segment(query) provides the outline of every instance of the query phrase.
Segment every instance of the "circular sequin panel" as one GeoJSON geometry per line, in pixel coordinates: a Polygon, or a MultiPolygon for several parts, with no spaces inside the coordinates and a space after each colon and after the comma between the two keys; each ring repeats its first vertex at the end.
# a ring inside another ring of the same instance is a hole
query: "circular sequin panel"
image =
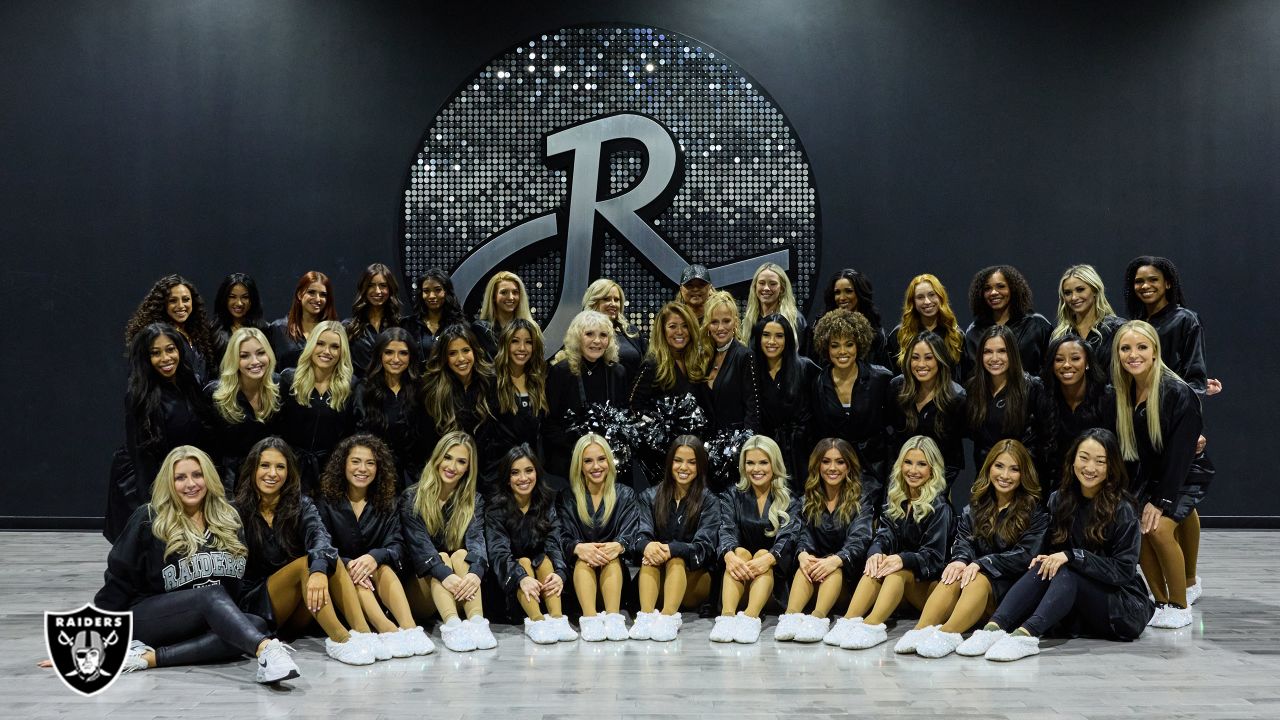
{"type": "Polygon", "coordinates": [[[797,298],[804,303],[814,290],[819,248],[819,208],[811,169],[800,141],[777,105],[737,64],[695,39],[655,27],[615,25],[572,26],[528,40],[493,59],[465,83],[436,115],[410,167],[403,208],[404,271],[412,281],[434,266],[450,272],[470,314],[478,309],[486,280],[497,270],[511,270],[525,281],[534,318],[546,329],[548,348],[557,347],[589,281],[602,276],[616,280],[625,290],[628,318],[646,332],[657,310],[674,296],[684,263],[707,265],[717,285],[745,297],[745,283],[762,261],[776,261],[787,269],[797,298]]]}

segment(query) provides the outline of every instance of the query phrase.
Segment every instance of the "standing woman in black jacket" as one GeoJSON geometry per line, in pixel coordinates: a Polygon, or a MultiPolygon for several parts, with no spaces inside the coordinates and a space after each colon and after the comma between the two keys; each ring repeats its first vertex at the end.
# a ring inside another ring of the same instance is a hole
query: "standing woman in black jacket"
{"type": "Polygon", "coordinates": [[[677,397],[689,394],[705,409],[707,405],[704,386],[713,351],[701,330],[701,326],[687,305],[678,302],[666,303],[654,318],[648,351],[631,391],[629,402],[632,411],[643,411],[659,399],[677,397]]]}
{"type": "MultiPolygon", "coordinates": [[[[829,281],[823,294],[824,304],[823,314],[839,309],[862,313],[871,325],[874,337],[869,358],[869,362],[892,369],[889,358],[890,352],[886,345],[886,336],[880,313],[875,304],[872,284],[866,275],[852,268],[844,268],[835,272],[829,281]]],[[[808,338],[802,341],[801,345],[806,348],[806,355],[819,362],[825,361],[825,354],[813,346],[812,337],[814,328],[811,324],[807,330],[808,338]]]]}
{"type": "MultiPolygon", "coordinates": [[[[789,322],[782,315],[772,314],[759,319],[751,334],[751,349],[760,393],[759,408],[760,432],[776,441],[788,468],[807,468],[810,451],[811,428],[813,421],[812,390],[822,370],[810,359],[799,354],[789,322]]],[[[791,477],[793,497],[802,495],[804,478],[791,477]]]]}
{"type": "Polygon", "coordinates": [[[925,331],[933,332],[942,339],[945,352],[937,357],[950,367],[952,377],[958,382],[962,379],[960,365],[964,347],[964,335],[958,327],[956,316],[950,304],[947,291],[939,279],[933,275],[926,273],[915,277],[907,284],[902,309],[901,320],[886,339],[890,363],[886,367],[895,372],[903,372],[904,363],[909,359],[918,334],[925,331]]]}
{"type": "Polygon", "coordinates": [[[736,300],[727,291],[712,292],[706,303],[702,332],[712,351],[706,375],[706,395],[709,420],[706,436],[710,439],[719,433],[743,429],[759,432],[759,385],[751,353],[739,339],[739,316],[736,300]]]}
{"type": "Polygon", "coordinates": [[[179,333],[167,323],[153,323],[142,328],[134,335],[129,354],[130,377],[125,398],[125,445],[123,449],[128,462],[113,464],[104,535],[113,542],[133,511],[151,497],[152,483],[160,469],[160,460],[176,446],[207,444],[210,434],[208,424],[211,415],[190,363],[189,347],[179,333]]]}
{"type": "Polygon", "coordinates": [[[1104,429],[1090,429],[1080,436],[1067,453],[1071,462],[1057,491],[1049,499],[1050,522],[1042,551],[1031,560],[1031,566],[1006,594],[992,620],[957,647],[958,655],[985,656],[988,660],[1012,661],[1039,653],[1039,638],[1058,626],[1073,634],[1128,642],[1139,638],[1154,610],[1137,571],[1140,537],[1139,519],[1125,488],[1129,480],[1115,435],[1104,429]]]}
{"type": "Polygon", "coordinates": [[[442,619],[441,633],[445,646],[455,653],[494,648],[497,644],[483,615],[481,584],[489,563],[485,540],[483,499],[477,491],[478,459],[474,439],[464,432],[452,430],[441,438],[421,475],[421,480],[401,493],[400,508],[403,539],[407,552],[407,569],[416,580],[413,586],[423,604],[433,606],[442,619]],[[459,619],[458,607],[466,613],[466,620],[459,619]]]}
{"type": "Polygon", "coordinates": [[[243,524],[249,561],[244,580],[249,587],[241,604],[246,610],[275,622],[276,627],[298,629],[315,620],[326,635],[325,650],[329,657],[349,665],[367,665],[392,656],[380,640],[369,632],[352,580],[341,562],[314,502],[302,493],[298,465],[291,449],[281,438],[273,436],[257,442],[243,464],[234,501],[243,524]],[[334,606],[346,621],[346,627],[339,619],[334,606]]]}
{"type": "Polygon", "coordinates": [[[948,351],[942,337],[927,330],[916,335],[904,362],[904,372],[890,381],[889,423],[890,427],[889,456],[896,456],[905,442],[916,435],[924,435],[934,440],[941,450],[946,468],[945,474],[948,490],[965,465],[963,455],[963,440],[965,433],[966,392],[953,378],[953,366],[946,361],[948,351]]]}
{"type": "Polygon", "coordinates": [[[724,561],[722,585],[721,611],[709,635],[711,641],[750,644],[758,641],[761,628],[761,615],[774,587],[776,576],[790,570],[784,563],[792,559],[800,528],[801,502],[790,495],[787,471],[778,445],[766,436],[755,435],[744,443],[739,456],[739,482],[720,496],[720,529],[717,553],[724,561]],[[747,601],[745,611],[737,611],[745,595],[747,601]]]}
{"type": "Polygon", "coordinates": [[[287,389],[288,396],[284,401],[279,424],[281,434],[297,453],[303,493],[313,497],[318,494],[320,474],[333,447],[355,429],[354,379],[346,333],[337,320],[325,320],[313,327],[295,368],[287,368],[281,375],[281,386],[287,389]]]}
{"type": "MultiPolygon", "coordinates": [[[[1076,335],[1088,344],[1099,365],[1104,368],[1109,367],[1110,353],[1114,332],[1125,322],[1114,311],[1105,294],[1105,287],[1099,273],[1090,265],[1082,264],[1069,267],[1064,271],[1059,284],[1060,291],[1056,325],[1050,337],[1051,342],[1070,334],[1076,335]]],[[[1046,354],[1046,370],[1052,354],[1046,354]]]]}
{"type": "Polygon", "coordinates": [[[427,413],[434,422],[436,436],[442,436],[457,431],[466,433],[483,445],[493,418],[494,370],[477,337],[466,326],[454,325],[442,331],[433,347],[423,379],[424,403],[427,413]]]}
{"type": "Polygon", "coordinates": [[[266,332],[267,324],[263,319],[264,311],[261,305],[260,295],[256,284],[252,277],[244,273],[235,272],[225,277],[216,292],[210,323],[212,355],[210,361],[211,370],[216,370],[216,365],[221,361],[230,338],[233,333],[242,327],[250,327],[266,332]]]}
{"type": "Polygon", "coordinates": [[[542,435],[546,470],[562,483],[568,479],[572,451],[580,435],[581,420],[592,406],[609,406],[620,409],[626,409],[628,393],[627,371],[620,362],[616,328],[605,314],[592,310],[584,310],[576,315],[566,331],[563,346],[549,370],[546,390],[549,409],[542,435]]]}
{"type": "Polygon", "coordinates": [[[845,439],[857,449],[862,470],[870,475],[870,486],[864,489],[869,501],[878,506],[882,502],[885,479],[887,474],[888,406],[892,401],[889,394],[891,373],[886,369],[867,360],[873,338],[872,330],[866,318],[859,313],[837,310],[824,315],[818,322],[814,337],[819,346],[826,348],[827,365],[812,388],[813,432],[845,439]]]}
{"type": "Polygon", "coordinates": [[[536,447],[542,435],[542,427],[549,410],[547,393],[548,371],[541,331],[536,323],[518,318],[508,323],[500,336],[495,362],[494,419],[485,447],[486,456],[482,464],[482,479],[486,488],[493,488],[506,481],[498,473],[498,466],[511,448],[524,444],[536,447]]]}
{"type": "Polygon", "coordinates": [[[127,346],[143,328],[154,323],[167,323],[177,330],[188,347],[192,368],[202,385],[208,375],[212,352],[211,334],[202,298],[193,283],[179,275],[170,274],[155,282],[133,314],[126,327],[125,337],[127,346]]]}
{"type": "Polygon", "coordinates": [[[372,357],[363,382],[357,385],[354,398],[354,407],[357,428],[380,438],[386,443],[395,460],[397,493],[417,480],[430,448],[434,447],[434,434],[424,409],[420,381],[417,345],[407,331],[397,326],[381,332],[372,350],[372,357]]]}
{"type": "Polygon", "coordinates": [[[983,330],[979,339],[978,365],[971,375],[966,386],[966,411],[969,435],[973,442],[974,465],[979,468],[996,442],[1003,439],[1017,439],[1035,454],[1039,450],[1036,413],[1040,406],[1044,387],[1040,379],[1025,372],[1012,330],[1002,325],[992,325],[983,330]]]}
{"type": "Polygon", "coordinates": [[[295,367],[314,327],[323,321],[338,321],[331,281],[327,275],[318,271],[308,271],[300,277],[287,315],[272,322],[268,327],[268,335],[277,359],[277,367],[282,370],[295,367]]]}
{"type": "Polygon", "coordinates": [[[675,439],[667,453],[667,475],[660,484],[646,489],[640,495],[635,549],[642,560],[638,579],[640,608],[629,634],[630,639],[664,641],[674,640],[681,625],[681,607],[697,607],[710,596],[711,578],[707,568],[714,562],[719,523],[717,500],[707,485],[709,465],[706,449],[697,437],[683,434],[675,439]],[[661,613],[656,609],[660,593],[663,601],[661,613]]]}
{"type": "Polygon", "coordinates": [[[1115,388],[1116,428],[1124,461],[1139,463],[1133,488],[1140,509],[1142,534],[1141,567],[1159,608],[1150,623],[1160,628],[1178,628],[1192,623],[1186,588],[1195,580],[1186,557],[1199,555],[1199,523],[1196,507],[1208,490],[1200,475],[1191,473],[1197,445],[1203,426],[1200,398],[1191,387],[1162,362],[1162,346],[1155,328],[1143,320],[1129,321],[1117,331],[1112,363],[1112,381],[1115,388]],[[1178,533],[1181,525],[1193,525],[1194,533],[1178,533]]]}
{"type": "Polygon", "coordinates": [[[494,274],[486,285],[484,298],[474,326],[474,331],[485,352],[485,358],[491,361],[496,354],[498,339],[506,325],[514,319],[518,318],[533,322],[530,310],[527,290],[522,280],[514,273],[503,270],[494,274]]]}
{"type": "Polygon", "coordinates": [[[216,413],[214,428],[216,453],[221,471],[229,479],[235,478],[251,447],[263,438],[276,433],[282,401],[279,378],[275,373],[275,358],[265,334],[257,328],[243,327],[233,332],[226,345],[227,349],[221,359],[218,378],[205,387],[205,391],[216,413]]]}
{"type": "Polygon", "coordinates": [[[969,503],[962,515],[951,552],[951,561],[943,570],[940,583],[933,590],[914,629],[905,633],[894,648],[897,653],[915,652],[923,657],[938,658],[950,654],[962,643],[963,635],[984,617],[992,615],[1003,597],[1025,572],[1031,560],[1038,552],[1050,519],[1042,508],[1039,482],[1031,453],[1016,440],[1002,440],[991,450],[978,474],[969,503]]]}
{"type": "Polygon", "coordinates": [[[1205,361],[1203,330],[1198,315],[1184,306],[1183,284],[1174,264],[1164,257],[1139,256],[1130,262],[1125,273],[1125,302],[1130,318],[1145,320],[1155,327],[1160,339],[1163,363],[1201,395],[1212,396],[1222,391],[1222,383],[1217,379],[1208,377],[1205,361]]]}
{"type": "Polygon", "coordinates": [[[356,434],[341,441],[330,456],[322,478],[318,509],[341,562],[345,565],[368,623],[395,658],[430,654],[435,647],[414,619],[403,587],[396,573],[402,565],[403,550],[397,501],[396,467],[388,446],[374,435],[356,434]],[[384,605],[395,619],[394,623],[388,620],[384,605]]]}
{"type": "Polygon", "coordinates": [[[821,641],[829,629],[828,615],[839,598],[846,581],[855,581],[860,575],[872,537],[875,508],[862,500],[861,468],[853,447],[845,440],[838,438],[824,438],[815,445],[808,463],[797,555],[798,567],[793,580],[785,614],[780,617],[774,638],[781,641],[814,642],[821,641]],[[804,610],[814,596],[816,587],[817,597],[811,614],[804,614],[804,610]]]}
{"type": "Polygon", "coordinates": [[[611,279],[602,278],[596,280],[589,285],[583,297],[583,310],[593,310],[601,313],[608,317],[614,329],[614,338],[618,345],[619,359],[626,371],[628,385],[636,376],[647,350],[647,344],[640,332],[627,317],[625,310],[626,303],[625,296],[620,285],[611,279]]]}
{"type": "Polygon", "coordinates": [[[544,645],[578,638],[562,611],[562,595],[569,576],[561,546],[560,521],[555,492],[542,480],[536,457],[530,445],[522,444],[511,449],[505,454],[499,468],[500,481],[487,507],[485,519],[486,540],[490,561],[499,583],[509,599],[513,599],[525,611],[524,632],[533,642],[544,645]]]}
{"type": "Polygon", "coordinates": [[[103,586],[94,599],[94,606],[109,611],[131,611],[133,618],[133,636],[121,671],[128,672],[160,667],[224,661],[247,654],[257,656],[257,682],[270,684],[300,676],[284,645],[269,635],[263,618],[247,614],[238,607],[247,562],[239,515],[226,499],[219,476],[207,454],[192,446],[179,446],[165,457],[148,504],[138,507],[109,553],[103,586]]]}
{"type": "Polygon", "coordinates": [[[634,547],[638,521],[638,509],[634,494],[630,487],[617,482],[617,467],[611,447],[602,436],[589,432],[578,439],[573,452],[569,477],[570,487],[560,493],[559,507],[563,554],[574,561],[572,574],[573,588],[582,611],[579,626],[583,640],[589,642],[626,640],[629,634],[621,610],[621,595],[625,572],[623,554],[634,547]],[[598,598],[603,601],[605,613],[602,617],[596,610],[598,598]]]}
{"type": "Polygon", "coordinates": [[[1038,375],[1043,365],[1044,354],[1052,329],[1048,319],[1034,311],[1032,291],[1024,276],[1013,266],[997,265],[985,268],[974,275],[969,291],[969,299],[973,320],[965,332],[965,352],[962,361],[961,376],[966,379],[978,370],[982,360],[982,339],[986,330],[995,325],[1006,326],[1016,339],[1011,347],[1020,357],[1022,367],[1031,375],[1038,375]]]}
{"type": "Polygon", "coordinates": [[[446,272],[438,268],[431,268],[418,278],[414,305],[414,314],[401,319],[400,326],[407,330],[418,345],[418,356],[424,364],[430,354],[436,338],[444,328],[457,324],[467,324],[467,318],[455,293],[452,281],[446,272]]]}
{"type": "Polygon", "coordinates": [[[357,377],[364,377],[374,355],[373,348],[381,332],[398,325],[401,312],[398,281],[389,267],[381,263],[375,263],[368,266],[360,276],[350,318],[344,321],[352,354],[352,363],[357,377]]]}
{"type": "Polygon", "coordinates": [[[1056,477],[1064,466],[1067,450],[1084,430],[1097,427],[1114,429],[1114,393],[1108,382],[1110,367],[1097,361],[1090,344],[1074,333],[1069,333],[1052,340],[1046,356],[1049,361],[1042,374],[1044,389],[1037,415],[1040,428],[1038,465],[1044,478],[1056,477]]]}
{"type": "Polygon", "coordinates": [[[905,597],[914,607],[923,608],[942,572],[949,538],[952,512],[946,493],[943,461],[936,443],[927,437],[915,436],[905,443],[891,472],[887,502],[881,514],[882,522],[870,547],[864,569],[846,613],[823,638],[824,643],[848,649],[867,649],[887,641],[886,622],[905,597]]]}
{"type": "MultiPolygon", "coordinates": [[[[748,340],[750,331],[762,316],[773,314],[785,316],[794,328],[793,339],[802,352],[807,352],[803,345],[808,339],[807,323],[803,314],[799,311],[797,300],[792,289],[792,285],[783,268],[775,263],[767,262],[759,266],[753,275],[746,303],[746,310],[739,333],[744,344],[748,340]]],[[[703,321],[705,325],[709,322],[709,317],[704,312],[703,321]]]]}

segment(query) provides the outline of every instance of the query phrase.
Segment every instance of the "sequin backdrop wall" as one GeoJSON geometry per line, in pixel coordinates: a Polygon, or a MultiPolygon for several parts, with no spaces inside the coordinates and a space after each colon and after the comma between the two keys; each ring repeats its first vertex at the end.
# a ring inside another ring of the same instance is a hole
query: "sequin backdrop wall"
{"type": "MultiPolygon", "coordinates": [[[[467,80],[437,113],[411,163],[403,206],[404,269],[410,279],[435,266],[452,271],[468,256],[496,236],[531,217],[567,209],[572,167],[549,167],[544,157],[545,135],[616,112],[639,113],[660,122],[679,145],[678,185],[666,208],[659,208],[649,225],[685,259],[712,267],[783,250],[797,299],[812,296],[819,254],[819,206],[813,175],[799,139],[782,112],[749,75],[722,54],[692,38],[651,26],[572,26],[538,36],[493,59],[467,80]]],[[[598,221],[590,278],[607,277],[619,281],[627,295],[629,319],[646,332],[659,306],[672,298],[677,284],[644,258],[620,231],[598,221]]],[[[545,328],[556,309],[565,275],[565,235],[562,228],[556,236],[487,269],[486,277],[499,270],[512,270],[525,281],[534,318],[545,328]]],[[[633,147],[608,151],[601,164],[600,197],[622,194],[641,179],[649,162],[643,149],[633,147]]],[[[479,307],[484,281],[456,289],[471,313],[479,307]]],[[[548,336],[547,344],[558,346],[561,338],[548,336]]]]}

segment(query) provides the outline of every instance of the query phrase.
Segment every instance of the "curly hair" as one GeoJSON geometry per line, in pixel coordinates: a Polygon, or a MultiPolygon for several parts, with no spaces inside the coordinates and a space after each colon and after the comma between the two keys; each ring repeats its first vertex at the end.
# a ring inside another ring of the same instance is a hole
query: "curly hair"
{"type": "Polygon", "coordinates": [[[821,464],[825,455],[832,450],[837,451],[845,462],[848,470],[841,484],[834,515],[840,524],[846,525],[859,513],[862,490],[861,477],[861,464],[854,448],[848,441],[841,438],[828,437],[817,441],[809,457],[807,475],[804,487],[804,500],[802,513],[806,521],[812,526],[820,525],[826,501],[825,481],[821,473],[821,464]]]}
{"type": "Polygon", "coordinates": [[[873,329],[880,329],[882,325],[882,319],[874,301],[874,291],[870,279],[864,274],[854,268],[844,268],[835,272],[831,277],[824,292],[824,313],[837,309],[835,298],[835,286],[841,279],[849,281],[853,289],[857,300],[855,311],[860,312],[867,318],[873,329]]]}
{"type": "Polygon", "coordinates": [[[503,328],[499,339],[497,352],[493,364],[496,377],[496,393],[499,413],[514,414],[518,412],[517,390],[511,372],[513,361],[510,355],[510,345],[516,332],[523,331],[529,334],[533,347],[524,369],[526,388],[533,415],[543,415],[549,411],[546,390],[548,368],[544,352],[543,336],[537,324],[525,319],[515,318],[503,328]]]}
{"type": "Polygon", "coordinates": [[[739,480],[735,486],[737,492],[748,492],[751,488],[751,481],[746,470],[747,454],[751,451],[761,452],[768,458],[772,471],[769,495],[771,502],[767,517],[770,527],[763,533],[767,537],[773,538],[791,519],[788,509],[791,501],[791,495],[788,482],[789,476],[783,460],[781,450],[774,440],[764,435],[753,435],[744,442],[741,448],[738,460],[739,480]]]}
{"type": "Polygon", "coordinates": [[[1093,440],[1103,447],[1106,457],[1106,476],[1091,504],[1085,526],[1086,541],[1096,550],[1104,546],[1109,528],[1120,505],[1130,500],[1127,491],[1129,480],[1126,465],[1121,457],[1119,445],[1115,435],[1108,430],[1100,428],[1087,429],[1075,440],[1064,460],[1063,475],[1052,518],[1049,539],[1052,544],[1060,545],[1068,542],[1077,511],[1084,499],[1074,468],[1075,459],[1082,444],[1088,440],[1093,440]]]}
{"type": "Polygon", "coordinates": [[[985,323],[995,322],[993,312],[984,297],[984,287],[992,276],[998,272],[1003,275],[1010,291],[1009,304],[1010,320],[1015,321],[1033,313],[1033,295],[1027,280],[1015,267],[1008,265],[995,265],[984,268],[974,275],[969,287],[969,300],[971,312],[975,319],[980,319],[985,323]]]}
{"type": "Polygon", "coordinates": [[[396,487],[398,475],[393,455],[386,443],[376,436],[368,433],[360,433],[346,438],[339,442],[328,458],[320,480],[321,495],[330,505],[336,507],[347,501],[346,492],[347,485],[346,467],[350,454],[355,447],[365,447],[373,454],[376,466],[376,474],[367,491],[368,504],[379,513],[390,514],[396,510],[396,487]]]}
{"type": "Polygon", "coordinates": [[[417,291],[413,297],[414,318],[422,321],[427,318],[428,311],[422,298],[424,285],[429,282],[439,284],[445,292],[445,298],[440,311],[440,319],[438,327],[442,329],[451,325],[467,323],[467,317],[459,300],[456,295],[451,278],[443,269],[433,268],[424,272],[418,279],[415,285],[417,291]]]}
{"type": "Polygon", "coordinates": [[[154,323],[167,323],[177,329],[187,342],[204,358],[209,358],[212,351],[212,338],[202,298],[194,284],[179,274],[169,274],[156,281],[136,309],[126,326],[125,341],[127,347],[143,328],[154,323]],[[190,292],[192,299],[192,310],[186,321],[180,324],[172,319],[167,312],[168,294],[177,286],[183,286],[190,292]]]}
{"type": "Polygon", "coordinates": [[[1034,462],[1028,449],[1018,440],[1006,439],[996,443],[987,455],[971,489],[970,505],[973,525],[973,536],[988,541],[998,538],[1006,544],[1012,544],[1018,540],[1029,525],[1039,505],[1041,489],[1034,462]],[[1000,523],[1000,510],[996,491],[990,477],[992,467],[999,456],[1006,453],[1012,457],[1020,473],[1020,480],[1004,522],[1000,523]]]}
{"type": "Polygon", "coordinates": [[[610,340],[603,357],[606,364],[613,364],[619,361],[619,347],[616,338],[617,328],[604,313],[589,309],[582,311],[575,315],[565,332],[562,350],[556,355],[556,360],[564,359],[570,371],[574,376],[582,376],[582,337],[587,330],[595,329],[609,333],[610,340]]]}
{"type": "Polygon", "coordinates": [[[174,448],[161,462],[158,475],[153,484],[150,501],[153,514],[152,535],[165,542],[165,556],[175,554],[188,559],[198,552],[205,543],[204,538],[207,531],[212,537],[212,546],[234,556],[245,557],[248,551],[238,535],[241,525],[240,517],[226,498],[225,489],[213,462],[205,452],[193,446],[185,445],[174,448]],[[199,529],[184,511],[174,480],[176,465],[183,460],[193,460],[199,465],[206,489],[202,510],[205,527],[199,529]]]}
{"type": "Polygon", "coordinates": [[[1143,255],[1135,258],[1127,265],[1124,278],[1124,297],[1127,313],[1132,319],[1144,319],[1148,317],[1145,305],[1138,297],[1134,287],[1138,270],[1144,266],[1154,267],[1163,276],[1167,288],[1165,298],[1170,305],[1179,306],[1185,305],[1183,286],[1176,266],[1167,258],[1156,256],[1143,255]]]}
{"type": "Polygon", "coordinates": [[[369,317],[373,306],[368,299],[368,292],[375,278],[381,275],[387,284],[388,295],[382,315],[382,331],[397,324],[401,314],[401,301],[399,297],[399,283],[391,269],[383,263],[373,263],[363,271],[358,281],[350,319],[344,324],[352,341],[373,330],[369,317]]]}
{"type": "Polygon", "coordinates": [[[938,278],[931,274],[926,273],[913,277],[906,287],[901,317],[901,328],[898,335],[898,365],[905,368],[915,336],[926,329],[915,307],[915,293],[920,284],[928,282],[939,298],[939,307],[937,323],[934,330],[945,342],[945,354],[937,356],[941,359],[946,357],[950,365],[959,362],[963,351],[964,337],[958,326],[958,322],[949,301],[947,290],[938,278]]]}
{"type": "Polygon", "coordinates": [[[856,345],[857,360],[862,361],[871,352],[874,332],[868,320],[860,312],[837,309],[824,314],[817,322],[814,332],[814,345],[825,358],[825,351],[829,348],[831,340],[852,339],[856,345]]]}

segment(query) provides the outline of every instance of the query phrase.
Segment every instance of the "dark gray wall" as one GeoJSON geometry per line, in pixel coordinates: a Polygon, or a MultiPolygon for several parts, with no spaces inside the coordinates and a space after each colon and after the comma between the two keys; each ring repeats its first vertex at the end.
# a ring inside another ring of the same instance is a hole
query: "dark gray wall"
{"type": "Polygon", "coordinates": [[[6,478],[0,486],[0,515],[6,525],[44,525],[101,515],[109,454],[122,440],[123,324],[153,279],[173,270],[191,276],[208,296],[227,271],[249,270],[265,289],[268,315],[280,315],[299,272],[319,267],[337,278],[339,303],[346,305],[360,267],[376,259],[397,263],[394,244],[407,162],[434,113],[461,81],[495,54],[536,33],[580,22],[644,22],[688,34],[726,53],[764,86],[786,113],[808,151],[819,187],[824,233],[823,273],[852,264],[876,279],[882,306],[896,306],[905,280],[921,270],[939,274],[961,305],[971,272],[995,261],[1017,264],[1033,282],[1042,312],[1052,314],[1057,276],[1068,263],[1089,262],[1100,268],[1117,300],[1123,265],[1134,254],[1165,254],[1183,267],[1187,296],[1207,327],[1210,367],[1228,389],[1208,403],[1211,449],[1220,471],[1205,515],[1280,516],[1280,496],[1265,491],[1260,448],[1274,422],[1276,335],[1250,331],[1270,295],[1263,280],[1275,276],[1280,187],[1280,6],[1270,2],[1078,4],[755,0],[472,4],[465,12],[433,9],[451,3],[167,2],[10,2],[0,5],[0,291],[11,331],[2,362],[6,478]]]}

